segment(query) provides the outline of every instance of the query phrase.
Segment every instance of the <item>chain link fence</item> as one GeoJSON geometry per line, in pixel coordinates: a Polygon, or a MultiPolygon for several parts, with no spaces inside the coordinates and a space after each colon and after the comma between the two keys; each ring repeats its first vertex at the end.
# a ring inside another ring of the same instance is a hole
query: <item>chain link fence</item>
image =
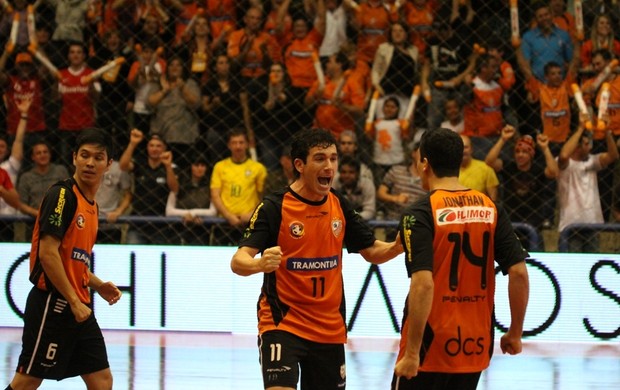
{"type": "MultiPolygon", "coordinates": [[[[596,129],[601,82],[588,89],[588,80],[594,79],[620,52],[617,2],[466,0],[355,1],[321,0],[205,0],[83,1],[73,2],[2,0],[0,79],[3,90],[1,155],[24,207],[20,214],[3,202],[0,206],[2,241],[28,241],[34,215],[46,187],[71,171],[71,145],[80,129],[95,126],[105,129],[114,142],[116,163],[105,177],[98,199],[102,213],[99,242],[136,244],[235,245],[259,197],[246,192],[267,193],[291,183],[291,166],[287,146],[297,130],[310,127],[328,128],[339,140],[340,154],[349,156],[334,184],[349,196],[381,237],[393,237],[397,212],[423,194],[418,179],[409,169],[416,156],[415,145],[422,132],[445,126],[470,137],[472,157],[489,164],[462,175],[506,207],[519,235],[530,249],[611,252],[617,251],[618,181],[615,139],[608,143],[603,132],[594,132],[591,153],[605,153],[605,164],[590,163],[580,183],[560,178],[568,172],[561,157],[556,172],[551,166],[560,154],[571,155],[583,145],[562,150],[580,121],[570,84],[579,84],[596,129]],[[230,157],[239,164],[237,147],[266,168],[217,163],[230,157]],[[165,150],[171,151],[177,179],[172,186],[162,161],[165,150]],[[557,64],[559,82],[545,66],[550,62],[557,64]],[[23,142],[18,129],[26,121],[23,142]],[[513,125],[515,133],[501,129],[513,125]]],[[[613,130],[616,96],[611,72],[608,128],[613,130]]]]}

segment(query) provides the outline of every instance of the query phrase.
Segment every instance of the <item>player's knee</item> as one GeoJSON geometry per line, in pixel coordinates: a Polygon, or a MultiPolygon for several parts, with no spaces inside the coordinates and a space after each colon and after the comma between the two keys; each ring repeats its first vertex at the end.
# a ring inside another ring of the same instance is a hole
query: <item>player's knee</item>
{"type": "Polygon", "coordinates": [[[113,378],[110,369],[106,369],[92,374],[84,375],[82,377],[86,385],[88,390],[111,390],[113,385],[113,378]]]}
{"type": "Polygon", "coordinates": [[[42,379],[21,373],[16,373],[16,374],[11,382],[5,390],[32,390],[36,389],[41,385],[42,379]]]}

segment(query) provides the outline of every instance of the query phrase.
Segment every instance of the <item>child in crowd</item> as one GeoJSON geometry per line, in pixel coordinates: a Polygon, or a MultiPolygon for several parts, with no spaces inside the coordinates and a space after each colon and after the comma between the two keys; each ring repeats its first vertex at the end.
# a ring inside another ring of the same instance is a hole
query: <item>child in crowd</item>
{"type": "Polygon", "coordinates": [[[403,143],[409,138],[409,129],[402,126],[402,122],[399,118],[400,106],[399,100],[392,96],[385,99],[382,109],[384,117],[374,122],[373,126],[368,129],[366,133],[373,143],[373,175],[376,181],[375,185],[379,184],[387,171],[394,165],[401,164],[405,161],[405,157],[403,143]]]}

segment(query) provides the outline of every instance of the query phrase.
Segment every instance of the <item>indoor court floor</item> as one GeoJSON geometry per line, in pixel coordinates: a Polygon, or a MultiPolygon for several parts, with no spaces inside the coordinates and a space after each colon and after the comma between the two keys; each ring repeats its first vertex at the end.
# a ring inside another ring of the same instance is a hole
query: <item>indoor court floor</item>
{"type": "MultiPolygon", "coordinates": [[[[109,358],[114,377],[114,389],[126,390],[258,390],[262,389],[256,344],[256,336],[219,333],[128,331],[104,331],[108,349],[109,358]]],[[[490,368],[483,373],[478,389],[482,390],[541,389],[558,390],[571,389],[620,390],[620,343],[554,343],[530,342],[524,344],[524,353],[517,356],[506,356],[496,349],[490,368]]],[[[347,346],[347,390],[380,390],[389,388],[398,342],[398,338],[377,338],[355,337],[349,339],[347,346]]],[[[4,388],[12,377],[21,346],[21,328],[0,328],[0,388],[4,388]]],[[[81,379],[73,378],[61,382],[45,381],[40,389],[85,389],[81,379]]]]}

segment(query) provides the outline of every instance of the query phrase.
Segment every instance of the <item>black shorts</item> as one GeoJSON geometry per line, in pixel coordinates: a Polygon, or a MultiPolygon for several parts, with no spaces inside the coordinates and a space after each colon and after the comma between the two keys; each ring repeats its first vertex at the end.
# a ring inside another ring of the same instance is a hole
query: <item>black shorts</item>
{"type": "Polygon", "coordinates": [[[58,294],[43,291],[35,287],[28,294],[24,319],[24,327],[22,339],[22,351],[19,358],[17,371],[38,378],[59,380],[70,377],[96,372],[109,367],[106,349],[102,333],[93,314],[85,321],[81,323],[77,323],[67,301],[58,294]]]}
{"type": "Polygon", "coordinates": [[[448,373],[426,372],[418,372],[418,375],[409,380],[403,377],[399,377],[393,376],[391,387],[392,390],[412,390],[417,389],[440,390],[451,390],[455,389],[464,390],[476,390],[482,372],[468,373],[448,373]]]}
{"type": "Polygon", "coordinates": [[[301,371],[301,390],[341,390],[345,388],[346,382],[345,353],[343,344],[326,344],[309,341],[287,332],[278,330],[266,332],[258,337],[258,342],[263,380],[265,388],[278,386],[296,388],[301,371]]]}

